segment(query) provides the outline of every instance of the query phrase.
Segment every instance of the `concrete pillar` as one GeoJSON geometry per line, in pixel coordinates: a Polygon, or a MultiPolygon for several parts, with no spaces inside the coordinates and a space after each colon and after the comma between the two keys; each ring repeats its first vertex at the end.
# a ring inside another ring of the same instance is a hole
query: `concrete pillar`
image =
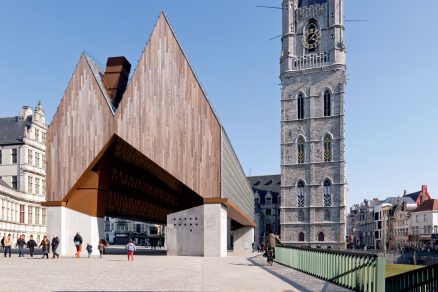
{"type": "Polygon", "coordinates": [[[54,236],[58,236],[60,240],[60,245],[57,251],[62,256],[74,256],[76,251],[74,244],[73,239],[77,232],[79,232],[83,239],[83,243],[81,256],[86,256],[87,254],[85,248],[87,243],[90,243],[93,247],[93,255],[98,255],[99,253],[97,247],[99,240],[105,238],[104,229],[104,219],[99,217],[95,217],[84,214],[62,206],[57,206],[51,207],[47,206],[47,234],[50,241],[54,236]]]}
{"type": "Polygon", "coordinates": [[[233,250],[236,252],[252,252],[252,244],[254,241],[254,228],[252,227],[242,227],[233,231],[233,237],[234,241],[233,246],[234,246],[233,250]]]}
{"type": "Polygon", "coordinates": [[[225,257],[227,253],[227,241],[226,237],[227,233],[227,208],[221,204],[207,204],[167,215],[167,222],[166,237],[167,243],[167,254],[174,256],[196,256],[219,257],[225,257]]]}

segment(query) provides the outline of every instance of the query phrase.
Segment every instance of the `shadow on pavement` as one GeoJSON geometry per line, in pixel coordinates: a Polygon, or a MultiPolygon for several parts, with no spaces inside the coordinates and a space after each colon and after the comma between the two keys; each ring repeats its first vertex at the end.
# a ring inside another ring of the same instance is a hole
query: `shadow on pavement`
{"type": "Polygon", "coordinates": [[[312,290],[310,290],[302,286],[288,278],[282,275],[277,273],[271,269],[270,269],[268,265],[266,263],[266,266],[261,265],[255,261],[253,259],[260,256],[259,255],[248,258],[248,262],[249,260],[252,264],[261,268],[267,272],[285,282],[300,291],[308,292],[312,292],[312,290]]]}

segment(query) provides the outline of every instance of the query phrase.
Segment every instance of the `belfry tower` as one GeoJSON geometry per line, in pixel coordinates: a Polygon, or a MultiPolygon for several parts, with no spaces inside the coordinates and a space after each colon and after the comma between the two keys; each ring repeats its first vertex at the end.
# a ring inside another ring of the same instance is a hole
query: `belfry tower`
{"type": "Polygon", "coordinates": [[[341,248],[345,246],[345,212],[347,191],[344,155],[344,94],[346,67],[346,54],[344,42],[344,29],[343,0],[284,0],[282,4],[283,11],[281,63],[280,76],[282,86],[281,105],[281,237],[285,242],[299,245],[341,248]]]}

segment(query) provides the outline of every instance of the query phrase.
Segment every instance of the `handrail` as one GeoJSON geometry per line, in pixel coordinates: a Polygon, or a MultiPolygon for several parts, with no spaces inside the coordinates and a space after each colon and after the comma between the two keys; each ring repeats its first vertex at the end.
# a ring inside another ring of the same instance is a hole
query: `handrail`
{"type": "Polygon", "coordinates": [[[374,254],[357,253],[345,251],[292,246],[277,246],[275,250],[275,261],[281,264],[322,279],[356,291],[369,291],[376,292],[385,291],[385,259],[374,254]]]}
{"type": "Polygon", "coordinates": [[[403,273],[386,278],[386,282],[385,284],[386,290],[391,292],[396,291],[437,291],[438,287],[438,264],[433,264],[435,265],[428,266],[403,273]]]}

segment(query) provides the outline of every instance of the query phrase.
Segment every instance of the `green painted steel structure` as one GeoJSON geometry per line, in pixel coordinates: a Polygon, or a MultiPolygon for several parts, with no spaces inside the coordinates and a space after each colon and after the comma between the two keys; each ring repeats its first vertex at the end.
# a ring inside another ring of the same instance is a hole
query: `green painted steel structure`
{"type": "Polygon", "coordinates": [[[427,291],[438,291],[438,264],[433,265],[411,271],[390,277],[386,278],[386,291],[392,292],[397,291],[416,291],[420,292],[427,291]]]}
{"type": "Polygon", "coordinates": [[[367,291],[378,292],[385,291],[385,259],[374,254],[358,253],[330,250],[305,248],[290,246],[277,246],[275,249],[275,261],[280,264],[293,268],[300,271],[322,279],[356,291],[367,291]]]}

